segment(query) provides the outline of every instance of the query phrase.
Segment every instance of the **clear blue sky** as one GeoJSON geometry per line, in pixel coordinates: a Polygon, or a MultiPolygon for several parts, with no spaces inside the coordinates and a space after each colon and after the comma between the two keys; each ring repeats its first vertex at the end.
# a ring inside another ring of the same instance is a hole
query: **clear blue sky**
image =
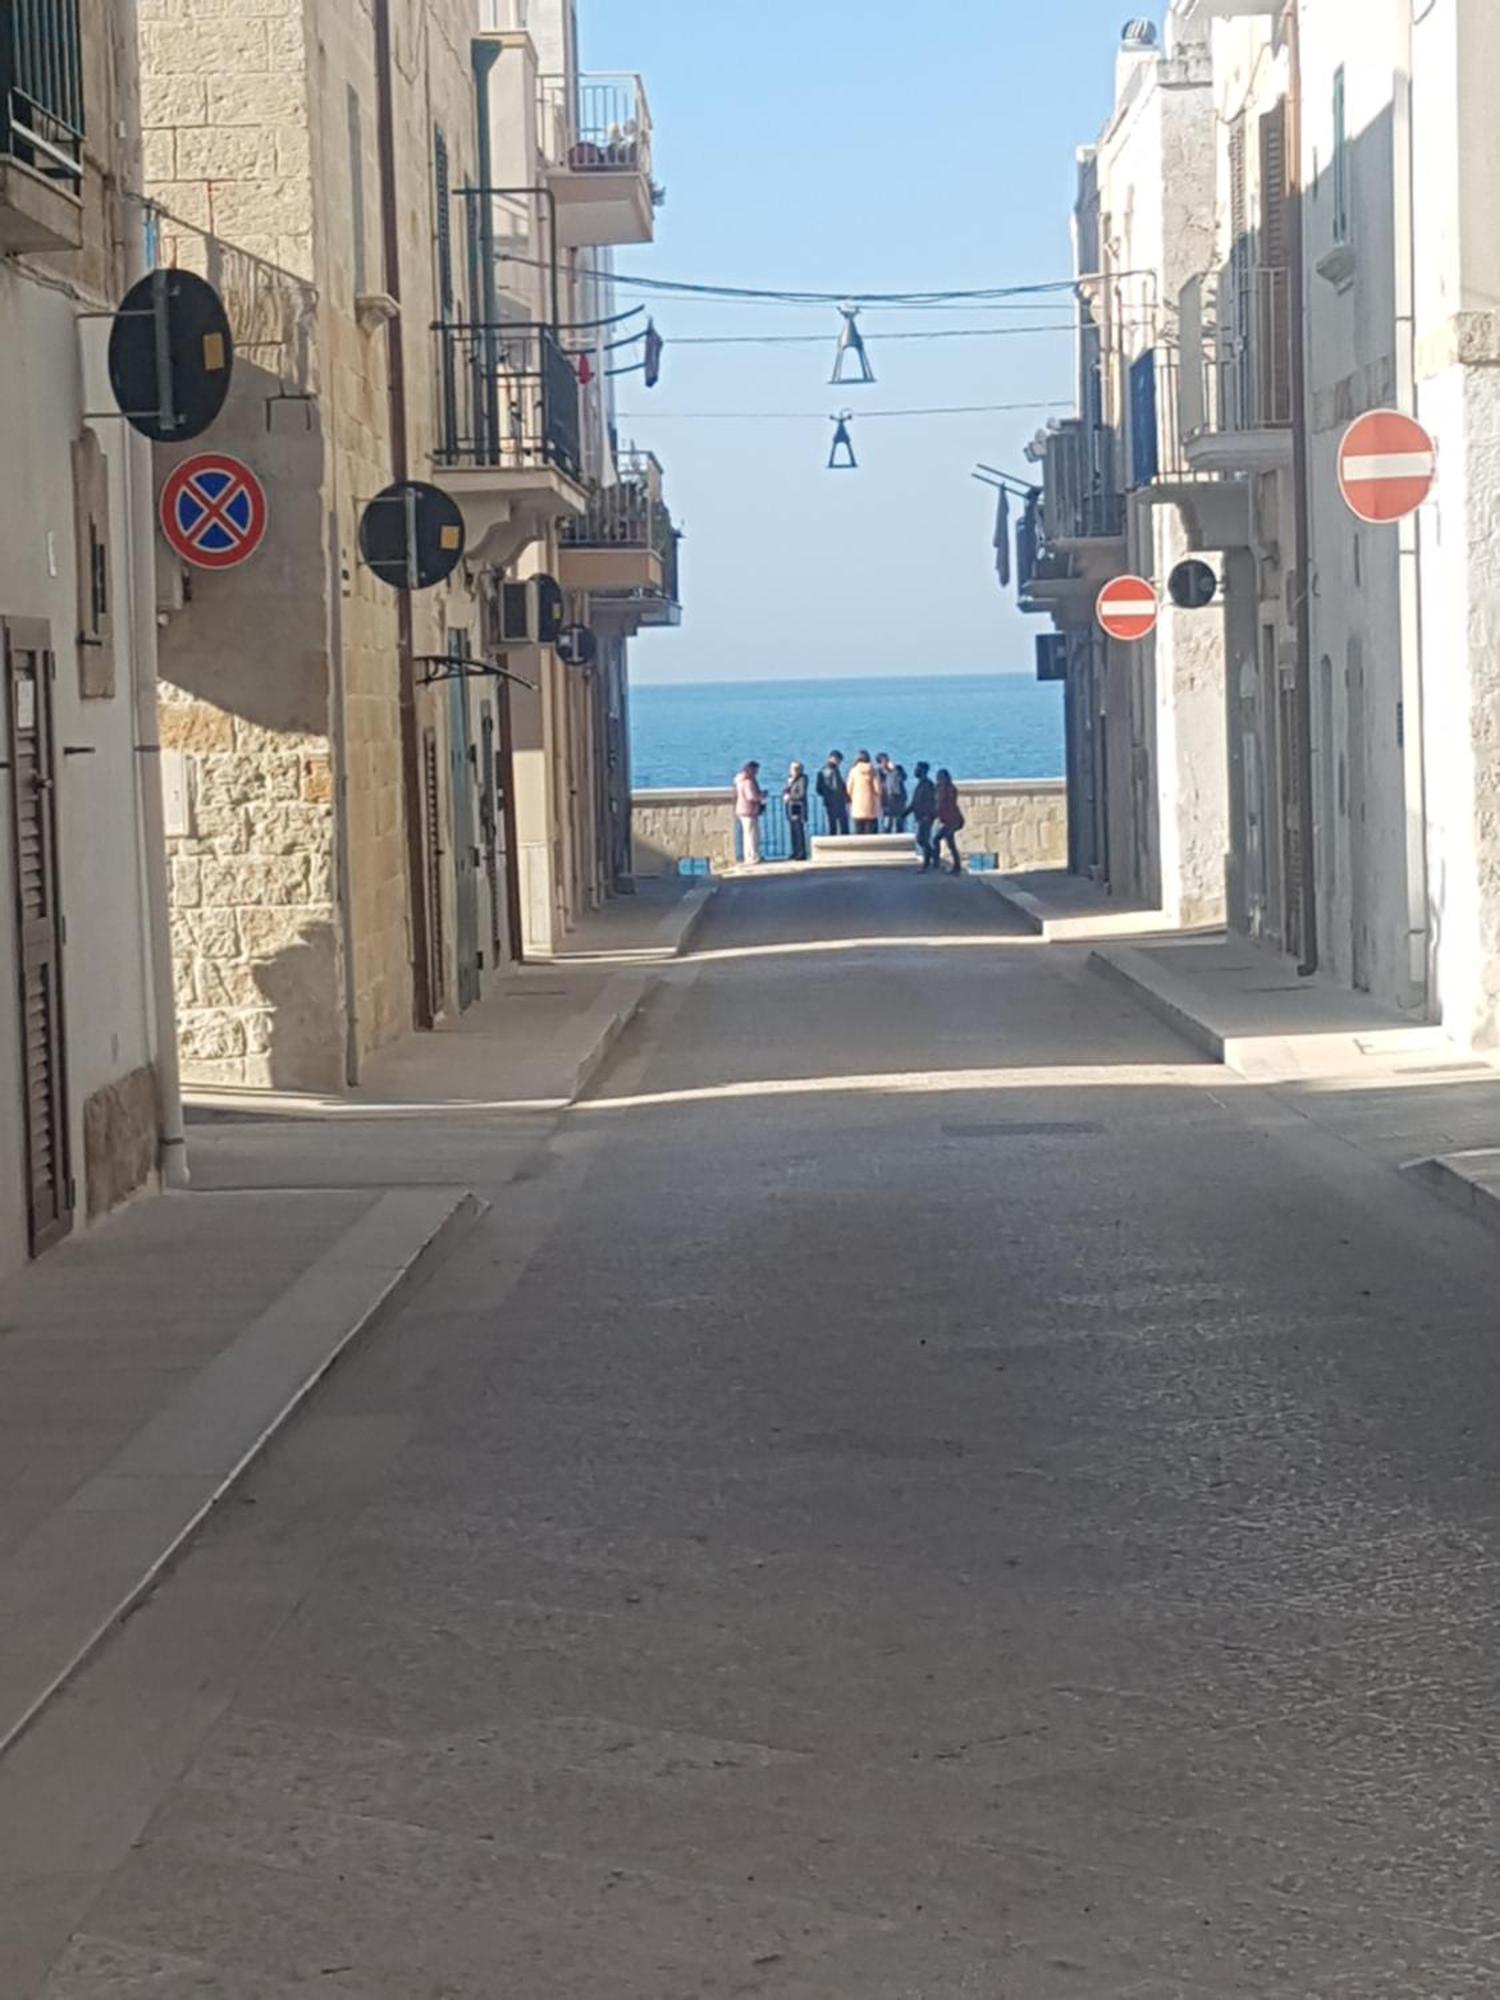
{"type": "MultiPolygon", "coordinates": [[[[1130,0],[757,0],[579,0],[585,66],[641,71],[657,125],[657,174],[668,190],[655,245],[617,253],[623,272],[709,283],[857,292],[1021,285],[1068,277],[1075,148],[1094,137],[1111,104],[1114,57],[1130,0]]],[[[1072,347],[1066,332],[935,343],[881,341],[880,328],[1016,323],[1029,315],[973,310],[861,317],[878,383],[838,390],[827,383],[838,324],[834,311],[653,301],[667,349],[658,389],[622,377],[622,434],[656,450],[685,540],[682,629],[643,635],[631,648],[636,679],[695,680],[927,671],[1031,671],[1034,621],[1020,618],[992,572],[993,493],[969,478],[976,459],[1025,473],[1022,448],[1046,413],[858,422],[858,410],[1068,398],[1072,347]],[[819,332],[822,345],[674,348],[673,335],[819,332]],[[854,408],[858,472],[826,472],[831,410],[854,408]],[[673,412],[812,412],[807,421],[706,422],[673,412]]],[[[1054,324],[1070,315],[1064,307],[1030,315],[1054,324]]]]}

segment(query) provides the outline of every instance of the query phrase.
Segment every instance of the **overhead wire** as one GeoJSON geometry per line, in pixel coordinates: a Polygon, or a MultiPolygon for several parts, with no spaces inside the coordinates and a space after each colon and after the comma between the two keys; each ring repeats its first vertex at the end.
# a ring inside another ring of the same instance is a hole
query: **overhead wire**
{"type": "MultiPolygon", "coordinates": [[[[1073,409],[1071,400],[1036,400],[995,404],[864,410],[851,412],[860,423],[876,419],[960,416],[1073,409]]],[[[827,411],[662,411],[620,412],[620,420],[626,422],[689,420],[704,421],[811,421],[828,418],[827,411]]]]}

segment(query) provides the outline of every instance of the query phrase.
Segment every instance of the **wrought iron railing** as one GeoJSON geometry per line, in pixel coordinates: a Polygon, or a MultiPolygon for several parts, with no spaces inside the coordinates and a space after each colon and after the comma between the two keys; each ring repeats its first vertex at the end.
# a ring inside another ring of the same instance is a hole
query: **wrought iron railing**
{"type": "Polygon", "coordinates": [[[1076,418],[1066,420],[1047,436],[1042,518],[1047,544],[1077,540],[1116,539],[1124,533],[1124,499],[1115,484],[1115,439],[1105,428],[1076,418]]]}
{"type": "Polygon", "coordinates": [[[652,454],[631,450],[618,456],[616,483],[599,488],[591,497],[585,514],[564,524],[563,539],[574,546],[650,549],[662,554],[671,534],[670,519],[660,495],[660,471],[652,454]]]}
{"type": "Polygon", "coordinates": [[[1162,479],[1178,480],[1192,476],[1184,451],[1180,411],[1179,377],[1181,364],[1178,349],[1159,345],[1136,357],[1129,370],[1129,417],[1128,450],[1131,491],[1140,490],[1162,479]]]}
{"type": "Polygon", "coordinates": [[[0,152],[76,192],[83,179],[84,96],[78,0],[0,0],[0,152]]]}
{"type": "Polygon", "coordinates": [[[543,145],[550,164],[557,169],[590,174],[639,174],[650,178],[652,167],[652,125],[644,87],[638,75],[622,73],[586,75],[573,79],[554,75],[541,79],[543,145]]]}
{"type": "Polygon", "coordinates": [[[475,466],[517,470],[553,466],[576,479],[582,478],[582,433],[580,387],[574,365],[550,327],[532,324],[441,322],[433,329],[438,343],[438,377],[443,386],[439,416],[439,463],[448,466],[475,466]]]}
{"type": "Polygon", "coordinates": [[[1181,303],[1182,348],[1181,423],[1186,438],[1290,428],[1293,417],[1292,367],[1293,341],[1289,271],[1280,268],[1233,265],[1221,279],[1195,280],[1184,290],[1181,303]]]}

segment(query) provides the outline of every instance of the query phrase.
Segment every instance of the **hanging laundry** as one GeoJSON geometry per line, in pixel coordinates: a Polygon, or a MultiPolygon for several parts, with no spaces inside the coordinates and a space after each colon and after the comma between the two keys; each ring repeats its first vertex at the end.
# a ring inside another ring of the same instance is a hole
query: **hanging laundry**
{"type": "Polygon", "coordinates": [[[1011,561],[1010,498],[1008,489],[1002,485],[999,490],[994,538],[994,544],[997,576],[1001,588],[1008,588],[1011,581],[1012,567],[1011,561]]]}

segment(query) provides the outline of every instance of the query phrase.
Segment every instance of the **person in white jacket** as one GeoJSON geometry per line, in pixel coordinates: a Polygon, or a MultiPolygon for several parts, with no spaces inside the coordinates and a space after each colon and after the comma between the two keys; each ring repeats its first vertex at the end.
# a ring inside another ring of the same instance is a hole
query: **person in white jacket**
{"type": "Polygon", "coordinates": [[[760,820],[766,806],[766,795],[759,783],[759,762],[750,759],[737,775],[735,783],[735,812],[741,831],[741,853],[743,862],[748,865],[757,865],[762,861],[760,820]]]}

